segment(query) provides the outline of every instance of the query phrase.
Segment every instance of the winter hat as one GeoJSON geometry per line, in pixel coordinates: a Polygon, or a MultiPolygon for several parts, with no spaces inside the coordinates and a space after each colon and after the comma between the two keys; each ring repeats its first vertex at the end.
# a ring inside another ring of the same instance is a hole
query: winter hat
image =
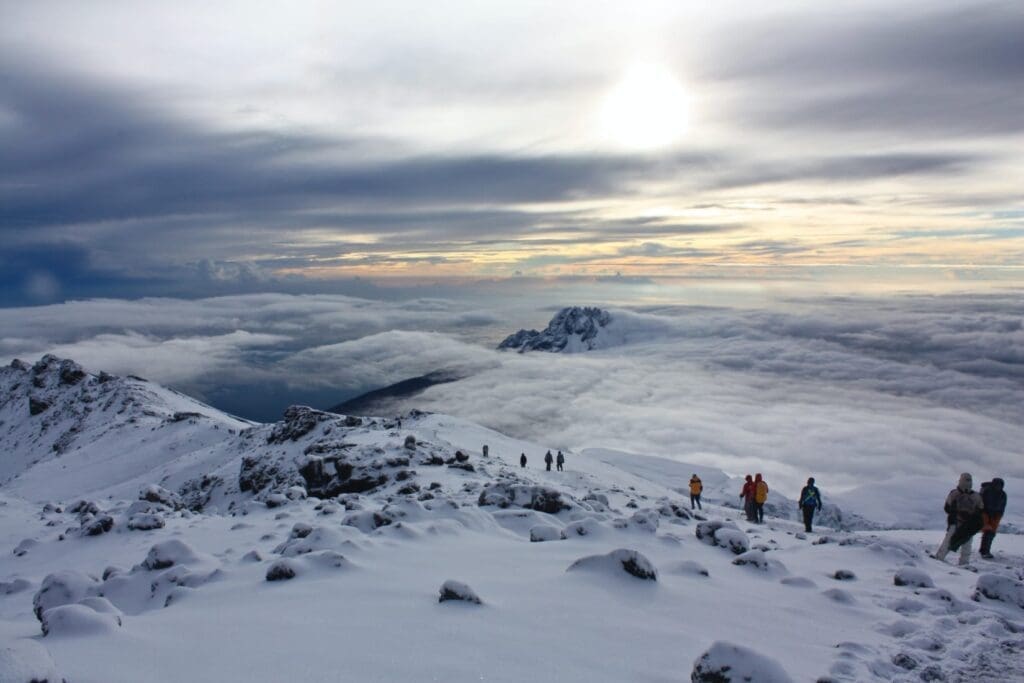
{"type": "Polygon", "coordinates": [[[970,491],[973,486],[973,481],[971,473],[961,473],[957,487],[957,488],[963,491],[970,491]]]}
{"type": "Polygon", "coordinates": [[[996,477],[992,479],[991,483],[993,487],[1001,491],[1004,487],[1004,479],[996,477]]]}
{"type": "Polygon", "coordinates": [[[813,485],[815,484],[815,480],[814,477],[810,477],[807,481],[808,486],[809,485],[813,485]]]}

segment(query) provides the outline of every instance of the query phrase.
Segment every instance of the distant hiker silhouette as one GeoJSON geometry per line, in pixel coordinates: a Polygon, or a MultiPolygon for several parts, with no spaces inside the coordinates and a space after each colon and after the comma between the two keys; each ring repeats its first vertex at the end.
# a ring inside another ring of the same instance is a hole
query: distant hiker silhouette
{"type": "Polygon", "coordinates": [[[751,474],[747,474],[745,478],[745,482],[739,495],[744,500],[744,509],[746,516],[748,522],[756,522],[755,487],[751,474]]]}
{"type": "Polygon", "coordinates": [[[553,459],[552,453],[548,450],[544,458],[546,465],[546,470],[550,472],[553,459]]]}
{"type": "Polygon", "coordinates": [[[762,479],[762,474],[758,473],[754,477],[755,495],[755,521],[762,524],[764,520],[764,505],[767,499],[769,489],[767,483],[762,479]]]}
{"type": "Polygon", "coordinates": [[[565,460],[563,453],[559,450],[557,454],[556,461],[556,467],[558,471],[563,471],[563,467],[565,460]]]}
{"type": "Polygon", "coordinates": [[[689,481],[691,509],[697,508],[698,509],[702,509],[701,504],[701,494],[703,488],[701,479],[694,473],[689,481]]]}
{"type": "Polygon", "coordinates": [[[527,458],[525,455],[525,453],[521,453],[520,460],[520,464],[521,468],[525,468],[527,464],[527,458]]]}
{"type": "Polygon", "coordinates": [[[980,553],[983,558],[992,559],[991,547],[1007,503],[1007,498],[1004,488],[1004,480],[1000,478],[994,478],[989,482],[983,483],[980,488],[980,493],[983,503],[983,518],[982,537],[980,549],[980,553]]]}
{"type": "Polygon", "coordinates": [[[967,565],[969,561],[973,536],[982,530],[984,505],[981,495],[973,490],[973,480],[970,473],[962,473],[956,486],[947,496],[944,507],[947,517],[947,532],[933,558],[944,562],[947,552],[960,550],[959,565],[967,565]]]}
{"type": "Polygon", "coordinates": [[[798,507],[802,512],[806,532],[812,532],[812,523],[815,512],[822,510],[822,502],[820,492],[815,485],[815,479],[812,477],[807,480],[807,484],[801,491],[798,503],[798,507]]]}

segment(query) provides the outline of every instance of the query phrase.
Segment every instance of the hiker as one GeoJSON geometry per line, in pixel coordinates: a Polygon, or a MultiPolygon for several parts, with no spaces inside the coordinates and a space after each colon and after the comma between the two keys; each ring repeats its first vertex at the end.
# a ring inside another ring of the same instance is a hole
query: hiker
{"type": "Polygon", "coordinates": [[[691,509],[702,509],[701,504],[702,482],[695,472],[691,478],[689,483],[690,491],[690,495],[691,509]]]}
{"type": "Polygon", "coordinates": [[[520,462],[520,464],[521,468],[525,468],[527,464],[527,458],[525,454],[526,453],[521,453],[520,462]]]}
{"type": "Polygon", "coordinates": [[[748,523],[756,521],[755,502],[755,487],[751,474],[745,475],[745,482],[741,491],[740,496],[744,501],[744,509],[748,523]]]}
{"type": "Polygon", "coordinates": [[[550,472],[553,459],[552,453],[548,450],[544,458],[546,465],[546,470],[550,472]]]}
{"type": "Polygon", "coordinates": [[[754,480],[755,492],[755,515],[757,523],[763,523],[764,519],[764,505],[766,501],[769,490],[768,486],[761,473],[757,473],[754,480]]]}
{"type": "Polygon", "coordinates": [[[563,467],[565,460],[563,453],[559,450],[557,454],[556,465],[557,471],[563,471],[563,467]]]}
{"type": "Polygon", "coordinates": [[[980,492],[983,503],[983,518],[982,537],[980,549],[981,556],[986,559],[992,559],[991,546],[1006,506],[1007,498],[1004,488],[1004,480],[997,477],[981,485],[980,492]]]}
{"type": "Polygon", "coordinates": [[[815,479],[811,476],[807,481],[807,485],[802,489],[799,498],[798,507],[802,512],[806,532],[812,532],[812,523],[815,512],[822,510],[822,503],[820,491],[815,485],[815,479]]]}
{"type": "Polygon", "coordinates": [[[962,473],[956,486],[947,496],[944,507],[947,517],[947,532],[940,546],[933,557],[943,562],[949,551],[960,550],[959,565],[968,565],[971,549],[971,542],[974,535],[981,530],[983,524],[982,513],[984,505],[980,494],[973,490],[973,481],[970,473],[962,473]]]}

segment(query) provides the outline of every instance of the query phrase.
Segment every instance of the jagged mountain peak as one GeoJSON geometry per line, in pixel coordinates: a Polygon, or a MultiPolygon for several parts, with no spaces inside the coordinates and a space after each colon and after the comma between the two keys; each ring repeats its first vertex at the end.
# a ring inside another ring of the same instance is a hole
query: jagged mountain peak
{"type": "Polygon", "coordinates": [[[598,307],[584,307],[572,306],[561,309],[551,320],[546,328],[542,331],[522,329],[506,338],[498,345],[499,350],[516,350],[521,353],[527,351],[570,352],[586,351],[611,345],[607,329],[613,319],[610,313],[598,307]]]}

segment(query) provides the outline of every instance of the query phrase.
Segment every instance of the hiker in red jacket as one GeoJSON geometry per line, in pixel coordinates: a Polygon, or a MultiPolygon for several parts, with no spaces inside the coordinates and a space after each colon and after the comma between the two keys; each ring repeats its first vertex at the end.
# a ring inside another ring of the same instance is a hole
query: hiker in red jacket
{"type": "Polygon", "coordinates": [[[756,522],[756,505],[755,501],[756,493],[756,487],[751,475],[747,474],[745,478],[745,482],[741,491],[740,496],[744,502],[744,509],[748,522],[756,522]]]}

